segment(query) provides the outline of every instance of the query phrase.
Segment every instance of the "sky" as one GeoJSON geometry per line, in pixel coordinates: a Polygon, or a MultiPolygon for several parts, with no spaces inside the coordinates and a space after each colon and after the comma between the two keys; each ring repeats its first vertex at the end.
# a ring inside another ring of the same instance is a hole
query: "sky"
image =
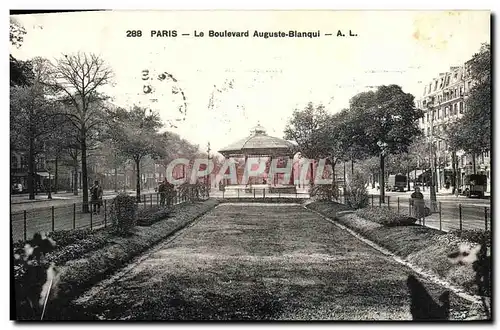
{"type": "Polygon", "coordinates": [[[17,59],[28,59],[39,56],[52,60],[65,54],[81,51],[99,54],[115,72],[114,84],[103,88],[104,92],[112,96],[115,104],[122,106],[143,105],[158,111],[165,122],[174,122],[176,126],[167,128],[205,150],[209,141],[213,152],[247,135],[258,122],[265,127],[269,135],[283,137],[283,130],[294,109],[304,108],[309,102],[326,104],[327,111],[334,113],[348,106],[350,97],[376,86],[386,84],[398,84],[406,91],[418,97],[422,94],[424,85],[451,66],[461,65],[479,50],[481,43],[490,41],[490,13],[486,11],[314,11],[119,11],[43,14],[15,16],[27,31],[21,48],[10,50],[17,59]],[[321,32],[319,38],[253,38],[253,32],[291,31],[321,32]],[[217,38],[208,36],[209,31],[249,31],[250,38],[217,38]],[[153,94],[143,94],[142,72],[149,69],[153,94]],[[151,30],[177,30],[177,37],[151,37],[151,30]],[[154,79],[163,71],[172,74],[179,82],[154,79]],[[186,115],[181,114],[178,109],[183,103],[180,90],[184,92],[187,102],[186,115]],[[141,37],[127,37],[127,30],[142,31],[141,37]],[[194,37],[194,30],[205,33],[204,37],[194,37]],[[346,37],[337,37],[339,29],[346,37]],[[349,37],[349,31],[357,36],[349,37]]]}

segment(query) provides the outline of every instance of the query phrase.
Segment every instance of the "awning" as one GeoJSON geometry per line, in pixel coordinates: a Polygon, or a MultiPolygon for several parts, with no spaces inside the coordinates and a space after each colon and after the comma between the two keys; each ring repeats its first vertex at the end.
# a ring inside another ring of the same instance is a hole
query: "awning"
{"type": "Polygon", "coordinates": [[[49,173],[47,172],[37,172],[37,175],[43,177],[49,177],[49,173]]]}
{"type": "Polygon", "coordinates": [[[418,170],[414,171],[410,171],[409,174],[410,179],[415,179],[415,173],[416,171],[416,176],[417,178],[421,176],[424,171],[422,170],[418,170]]]}

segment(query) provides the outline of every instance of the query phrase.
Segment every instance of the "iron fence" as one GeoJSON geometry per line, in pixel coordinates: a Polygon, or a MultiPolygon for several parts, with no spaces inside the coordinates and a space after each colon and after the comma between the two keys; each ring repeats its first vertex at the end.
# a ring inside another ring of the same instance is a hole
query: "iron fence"
{"type": "MultiPolygon", "coordinates": [[[[455,201],[438,201],[434,202],[429,199],[419,200],[415,200],[411,198],[406,198],[391,196],[385,196],[383,203],[379,195],[369,195],[368,206],[375,207],[385,207],[399,214],[416,217],[421,225],[444,231],[472,229],[481,230],[491,230],[491,206],[485,206],[473,205],[465,203],[459,203],[455,201]]],[[[337,201],[346,205],[347,195],[341,195],[337,201]]]]}
{"type": "MultiPolygon", "coordinates": [[[[111,207],[112,200],[104,199],[99,205],[91,202],[87,203],[75,203],[58,206],[11,212],[12,236],[14,242],[31,238],[37,232],[43,232],[48,233],[57,230],[65,230],[91,228],[91,230],[106,227],[111,225],[111,207]]],[[[190,197],[186,195],[182,195],[177,192],[171,198],[165,198],[165,205],[161,205],[162,201],[160,193],[152,193],[140,195],[140,199],[136,200],[139,213],[141,209],[167,207],[186,202],[190,197]]],[[[208,198],[208,194],[202,193],[199,197],[202,199],[208,198]]]]}
{"type": "Polygon", "coordinates": [[[256,200],[265,199],[297,199],[297,200],[309,198],[309,193],[305,192],[299,192],[295,189],[283,189],[270,187],[256,188],[249,187],[247,188],[235,188],[225,189],[218,191],[211,191],[210,194],[213,197],[225,199],[239,199],[243,200],[248,199],[256,200]]]}

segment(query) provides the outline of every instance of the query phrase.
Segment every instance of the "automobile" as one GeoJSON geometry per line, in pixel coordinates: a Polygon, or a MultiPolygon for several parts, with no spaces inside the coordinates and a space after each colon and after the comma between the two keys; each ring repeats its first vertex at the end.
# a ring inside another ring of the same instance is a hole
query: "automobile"
{"type": "Polygon", "coordinates": [[[395,175],[389,175],[388,181],[386,186],[389,191],[397,191],[404,192],[407,185],[407,177],[404,175],[399,174],[395,175]]]}
{"type": "Polygon", "coordinates": [[[474,196],[478,196],[479,198],[483,198],[485,193],[487,189],[487,176],[480,174],[471,174],[464,177],[464,183],[460,190],[462,194],[468,197],[474,196]]]}
{"type": "Polygon", "coordinates": [[[14,183],[12,187],[12,193],[22,193],[23,191],[23,185],[20,183],[14,183]]]}

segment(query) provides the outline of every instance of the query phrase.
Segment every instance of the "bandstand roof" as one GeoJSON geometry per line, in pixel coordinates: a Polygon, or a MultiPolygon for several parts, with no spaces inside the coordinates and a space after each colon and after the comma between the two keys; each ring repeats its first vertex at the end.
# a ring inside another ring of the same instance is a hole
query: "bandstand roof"
{"type": "Polygon", "coordinates": [[[247,155],[248,156],[288,156],[293,155],[296,150],[296,144],[290,141],[267,135],[265,128],[258,124],[251,132],[250,136],[239,140],[218,151],[222,154],[226,157],[247,155]]]}

